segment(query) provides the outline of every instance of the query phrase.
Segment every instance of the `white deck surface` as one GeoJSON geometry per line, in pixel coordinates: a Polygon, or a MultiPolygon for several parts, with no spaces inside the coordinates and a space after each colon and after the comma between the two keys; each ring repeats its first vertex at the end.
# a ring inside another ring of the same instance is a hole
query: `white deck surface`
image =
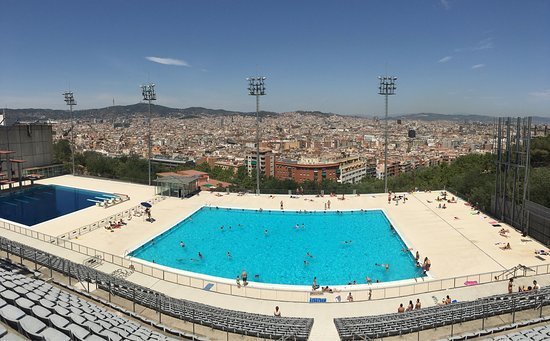
{"type": "MultiPolygon", "coordinates": [[[[414,251],[419,250],[421,258],[428,256],[432,263],[430,275],[434,280],[507,269],[519,264],[536,265],[549,263],[535,257],[534,250],[545,248],[535,241],[523,237],[511,227],[502,225],[510,231],[508,239],[499,235],[500,227],[494,227],[489,224],[493,219],[482,214],[473,215],[473,210],[462,201],[452,204],[446,203],[447,209],[439,209],[436,201],[439,191],[407,194],[408,201],[388,204],[386,194],[353,196],[349,195],[343,200],[333,197],[318,197],[306,196],[296,199],[283,195],[239,196],[235,194],[218,196],[204,192],[189,199],[168,198],[154,205],[151,212],[156,222],[150,223],[139,217],[135,217],[124,227],[113,232],[101,228],[71,241],[120,256],[173,226],[195,210],[205,205],[246,208],[278,209],[281,199],[286,210],[323,210],[325,201],[331,200],[331,210],[342,210],[379,208],[383,209],[402,237],[414,251]],[[512,250],[503,250],[496,243],[510,243],[512,250]]],[[[453,299],[464,300],[506,291],[506,281],[408,297],[348,303],[315,304],[255,299],[216,293],[183,286],[161,280],[139,273],[135,273],[127,279],[175,297],[237,310],[266,314],[271,314],[275,305],[280,305],[283,315],[313,317],[315,321],[311,336],[311,340],[334,340],[338,338],[332,319],[336,317],[367,315],[395,312],[399,304],[420,298],[425,306],[434,305],[432,295],[439,300],[445,295],[450,293],[453,299]]],[[[155,192],[152,187],[112,181],[66,176],[38,181],[44,184],[55,184],[114,193],[123,193],[130,196],[130,201],[108,208],[93,207],[35,226],[35,230],[55,236],[125,210],[153,197],[155,192]]],[[[78,262],[85,260],[86,256],[50,244],[38,242],[12,232],[0,230],[6,237],[38,247],[78,262]]],[[[107,263],[98,269],[107,272],[113,271],[117,266],[107,263]]],[[[540,276],[539,281],[543,286],[550,283],[549,276],[540,276]]],[[[532,278],[518,279],[518,284],[529,285],[532,278]]],[[[365,297],[366,291],[354,291],[355,297],[365,297]]],[[[340,293],[344,301],[347,293],[340,293]]],[[[332,302],[335,294],[327,298],[332,302]]],[[[275,292],[271,298],[280,297],[275,292]]]]}

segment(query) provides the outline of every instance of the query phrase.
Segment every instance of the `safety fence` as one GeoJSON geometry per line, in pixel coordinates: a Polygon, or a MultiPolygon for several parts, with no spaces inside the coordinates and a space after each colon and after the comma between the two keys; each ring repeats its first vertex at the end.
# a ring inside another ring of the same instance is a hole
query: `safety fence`
{"type": "MultiPolygon", "coordinates": [[[[85,290],[79,289],[79,293],[87,297],[91,297],[90,288],[90,282],[109,295],[109,301],[104,303],[110,306],[112,295],[128,300],[134,304],[131,312],[123,309],[118,310],[144,321],[166,331],[166,327],[160,324],[163,315],[198,324],[229,333],[259,337],[272,340],[283,340],[306,341],[313,325],[313,318],[286,317],[258,314],[226,309],[182,299],[177,299],[160,292],[136,284],[114,275],[110,275],[89,267],[29,246],[0,237],[0,250],[6,252],[6,258],[13,262],[13,256],[20,257],[20,263],[24,264],[23,259],[34,263],[34,269],[38,271],[38,266],[49,269],[51,278],[57,283],[62,284],[54,278],[53,271],[60,273],[67,277],[69,281],[67,288],[72,288],[71,278],[75,278],[85,290]],[[136,314],[135,304],[157,311],[160,320],[158,325],[144,316],[136,314]]],[[[94,289],[94,294],[99,294],[94,289]]]]}
{"type": "Polygon", "coordinates": [[[303,288],[285,287],[279,286],[275,287],[264,284],[259,285],[254,283],[247,286],[243,286],[229,280],[221,281],[210,278],[204,278],[197,274],[196,276],[185,274],[176,270],[169,270],[156,266],[149,265],[132,258],[113,254],[73,242],[67,238],[56,237],[6,222],[0,222],[0,228],[90,257],[97,257],[106,262],[175,284],[202,289],[206,289],[212,292],[256,299],[295,302],[310,302],[337,303],[345,300],[345,293],[352,292],[355,301],[375,300],[408,296],[503,281],[513,277],[545,275],[550,273],[550,264],[546,264],[524,267],[525,271],[514,271],[504,270],[460,276],[442,279],[418,278],[407,284],[398,284],[384,283],[368,285],[364,284],[336,287],[333,293],[307,290],[303,288]]]}

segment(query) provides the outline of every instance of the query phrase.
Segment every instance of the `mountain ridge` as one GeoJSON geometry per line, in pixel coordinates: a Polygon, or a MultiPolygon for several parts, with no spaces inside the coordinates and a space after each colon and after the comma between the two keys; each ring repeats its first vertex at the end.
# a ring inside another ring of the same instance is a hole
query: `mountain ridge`
{"type": "MultiPolygon", "coordinates": [[[[147,103],[135,103],[137,104],[109,106],[102,108],[75,110],[73,112],[75,118],[93,118],[106,119],[129,118],[138,114],[147,115],[149,108],[147,103]]],[[[255,115],[255,112],[251,112],[235,111],[223,109],[212,109],[201,107],[175,108],[153,104],[151,106],[152,115],[156,117],[172,117],[183,118],[200,117],[201,115],[212,116],[247,115],[255,115]]],[[[394,120],[398,119],[405,120],[442,121],[463,122],[463,121],[488,123],[493,122],[498,116],[472,114],[464,113],[449,114],[429,113],[398,113],[389,115],[388,119],[394,120]]],[[[33,108],[25,108],[21,109],[5,109],[6,114],[10,122],[22,122],[64,119],[70,118],[70,113],[68,110],[33,108]]],[[[327,113],[315,110],[297,110],[291,112],[319,117],[339,116],[363,118],[370,118],[375,117],[372,115],[363,116],[355,115],[347,115],[332,113],[327,113]]],[[[533,116],[534,123],[539,124],[550,124],[550,117],[533,116]]],[[[275,116],[285,113],[281,113],[266,111],[260,111],[260,116],[275,116]]]]}

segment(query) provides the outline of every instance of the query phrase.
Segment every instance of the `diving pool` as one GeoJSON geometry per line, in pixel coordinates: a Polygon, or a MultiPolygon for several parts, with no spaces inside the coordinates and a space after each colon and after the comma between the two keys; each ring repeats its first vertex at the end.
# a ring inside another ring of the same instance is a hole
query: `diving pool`
{"type": "Polygon", "coordinates": [[[416,267],[415,259],[399,235],[381,210],[304,212],[204,207],[170,229],[131,252],[130,256],[172,268],[234,280],[244,270],[248,271],[248,282],[294,285],[311,285],[315,276],[319,285],[346,285],[350,283],[365,284],[367,275],[374,282],[385,282],[422,277],[422,270],[416,267]],[[388,269],[379,264],[390,264],[388,269]]]}
{"type": "Polygon", "coordinates": [[[113,195],[101,192],[80,189],[69,187],[54,185],[35,185],[31,187],[8,192],[0,196],[0,218],[19,223],[28,226],[34,225],[95,205],[97,201],[102,201],[113,197],[113,195]]]}

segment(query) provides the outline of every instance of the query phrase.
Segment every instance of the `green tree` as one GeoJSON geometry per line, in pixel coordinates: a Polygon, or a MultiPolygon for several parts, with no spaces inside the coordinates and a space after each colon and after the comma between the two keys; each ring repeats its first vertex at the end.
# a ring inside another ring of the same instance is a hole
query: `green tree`
{"type": "Polygon", "coordinates": [[[70,142],[67,140],[63,139],[56,141],[53,145],[53,152],[54,162],[59,163],[71,162],[71,151],[70,142]]]}
{"type": "Polygon", "coordinates": [[[530,175],[530,200],[531,200],[546,207],[550,207],[550,167],[543,167],[539,168],[532,168],[530,175]]]}

